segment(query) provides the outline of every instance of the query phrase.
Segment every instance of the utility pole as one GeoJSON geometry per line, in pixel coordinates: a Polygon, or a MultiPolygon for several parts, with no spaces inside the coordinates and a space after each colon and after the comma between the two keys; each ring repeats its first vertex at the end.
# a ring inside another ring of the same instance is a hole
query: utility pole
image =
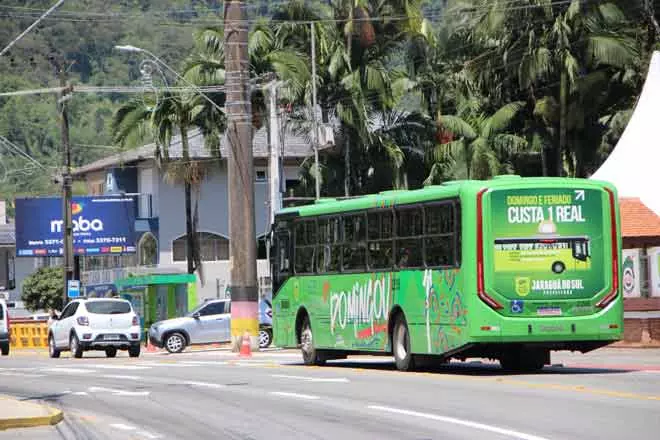
{"type": "Polygon", "coordinates": [[[311,42],[311,52],[312,74],[312,107],[313,129],[314,130],[313,137],[315,161],[315,192],[316,200],[320,199],[320,180],[319,155],[318,151],[319,145],[318,134],[318,125],[316,112],[317,104],[317,85],[316,62],[315,26],[313,21],[310,24],[311,42]]]}
{"type": "Polygon", "coordinates": [[[69,137],[69,126],[66,102],[71,96],[71,89],[67,84],[65,63],[54,61],[60,81],[60,85],[63,89],[58,100],[60,117],[63,152],[62,193],[62,217],[64,222],[63,241],[63,255],[64,283],[63,306],[67,304],[68,294],[67,295],[69,281],[79,279],[79,270],[76,270],[78,261],[74,260],[73,249],[73,236],[72,213],[71,205],[72,197],[71,156],[69,137]]]}
{"type": "Polygon", "coordinates": [[[269,165],[270,183],[270,215],[269,220],[271,225],[274,224],[275,213],[282,207],[280,166],[280,120],[277,105],[279,81],[274,79],[267,87],[269,95],[269,120],[270,142],[270,161],[269,165]]]}
{"type": "Polygon", "coordinates": [[[224,29],[226,102],[228,154],[230,260],[231,330],[233,351],[239,351],[244,336],[248,334],[252,350],[258,350],[258,294],[256,256],[257,249],[254,204],[254,169],[252,145],[252,115],[249,83],[248,26],[246,8],[246,0],[226,0],[224,4],[224,29]]]}

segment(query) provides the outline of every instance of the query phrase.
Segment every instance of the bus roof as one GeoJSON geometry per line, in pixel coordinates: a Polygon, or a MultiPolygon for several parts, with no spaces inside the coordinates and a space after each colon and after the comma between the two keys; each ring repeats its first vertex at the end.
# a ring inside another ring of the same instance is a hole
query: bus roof
{"type": "Polygon", "coordinates": [[[598,188],[608,187],[616,193],[614,186],[607,182],[589,179],[546,177],[522,177],[515,175],[501,175],[489,180],[464,180],[448,181],[438,185],[430,185],[420,189],[412,190],[389,190],[378,193],[348,198],[321,198],[312,204],[286,208],[277,212],[276,216],[313,216],[373,208],[375,209],[440,199],[458,197],[465,191],[474,192],[484,188],[515,187],[523,188],[527,187],[548,186],[563,187],[598,188]]]}

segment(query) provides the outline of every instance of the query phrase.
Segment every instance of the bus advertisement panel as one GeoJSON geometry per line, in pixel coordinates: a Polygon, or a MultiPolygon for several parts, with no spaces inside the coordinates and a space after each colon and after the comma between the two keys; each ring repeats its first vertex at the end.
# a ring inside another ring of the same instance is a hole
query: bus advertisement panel
{"type": "Polygon", "coordinates": [[[604,191],[595,189],[577,189],[550,188],[546,189],[522,189],[493,191],[491,201],[491,231],[493,259],[492,272],[493,287],[496,292],[510,299],[540,300],[592,298],[607,287],[606,272],[604,268],[604,244],[603,205],[604,191]]]}

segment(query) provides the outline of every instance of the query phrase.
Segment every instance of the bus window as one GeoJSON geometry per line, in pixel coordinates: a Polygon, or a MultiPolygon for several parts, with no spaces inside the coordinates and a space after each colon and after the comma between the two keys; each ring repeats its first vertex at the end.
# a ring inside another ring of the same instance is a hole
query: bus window
{"type": "Polygon", "coordinates": [[[341,265],[341,248],[339,218],[322,218],[318,220],[318,236],[317,269],[319,273],[326,273],[339,272],[341,265]]]}
{"type": "Polygon", "coordinates": [[[295,223],[295,273],[313,273],[316,250],[316,221],[312,220],[308,220],[306,221],[300,221],[295,223]]]}
{"type": "Polygon", "coordinates": [[[343,217],[343,253],[342,268],[347,271],[362,270],[366,269],[366,216],[363,214],[348,216],[343,217]]]}
{"type": "Polygon", "coordinates": [[[436,205],[429,205],[425,207],[425,224],[426,228],[425,239],[425,259],[426,265],[431,267],[438,266],[453,266],[455,262],[454,242],[455,238],[455,223],[454,206],[450,202],[436,205]]]}
{"type": "Polygon", "coordinates": [[[423,224],[422,212],[422,208],[404,208],[402,209],[397,209],[397,237],[396,242],[397,262],[397,266],[401,268],[417,267],[421,267],[423,263],[422,258],[423,252],[423,232],[422,228],[423,224]]]}
{"type": "Polygon", "coordinates": [[[368,236],[369,268],[377,270],[380,269],[391,269],[393,265],[393,212],[389,210],[368,213],[368,236]]]}

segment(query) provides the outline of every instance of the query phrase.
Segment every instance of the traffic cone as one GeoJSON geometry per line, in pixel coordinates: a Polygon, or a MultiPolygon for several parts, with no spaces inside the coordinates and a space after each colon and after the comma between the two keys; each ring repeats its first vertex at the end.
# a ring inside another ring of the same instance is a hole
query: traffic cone
{"type": "Polygon", "coordinates": [[[248,358],[252,357],[251,351],[250,338],[249,332],[246,331],[243,336],[242,339],[239,357],[244,358],[248,358]]]}
{"type": "Polygon", "coordinates": [[[153,345],[149,339],[147,339],[147,352],[156,352],[158,351],[157,348],[153,345]]]}

